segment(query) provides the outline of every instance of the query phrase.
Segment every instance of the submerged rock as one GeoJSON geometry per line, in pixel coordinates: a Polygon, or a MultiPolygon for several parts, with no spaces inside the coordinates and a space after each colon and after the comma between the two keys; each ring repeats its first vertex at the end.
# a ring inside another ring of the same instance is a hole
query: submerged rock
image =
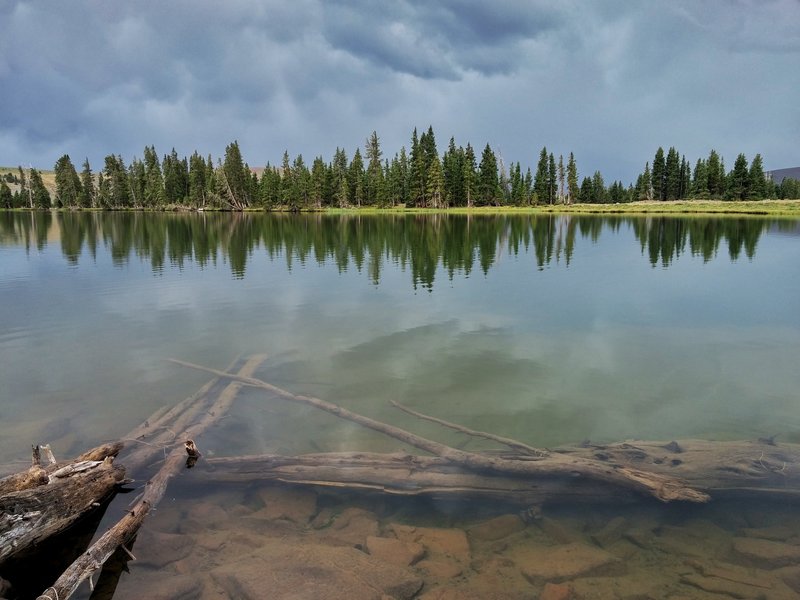
{"type": "Polygon", "coordinates": [[[507,537],[512,534],[524,530],[526,526],[525,522],[517,515],[511,514],[499,516],[474,526],[467,531],[471,539],[482,541],[495,541],[507,537]]]}
{"type": "Polygon", "coordinates": [[[422,579],[410,571],[383,562],[353,548],[308,544],[290,542],[261,547],[257,552],[239,558],[237,562],[214,569],[211,573],[212,578],[232,598],[291,598],[295,600],[315,600],[321,598],[328,600],[379,600],[387,596],[400,600],[412,599],[424,585],[422,579]]]}
{"type": "Polygon", "coordinates": [[[581,577],[622,575],[625,571],[625,565],[620,559],[601,549],[582,543],[572,543],[559,546],[522,546],[511,549],[508,554],[528,581],[536,585],[548,582],[560,583],[581,577]]]}
{"type": "Polygon", "coordinates": [[[304,489],[284,487],[265,487],[259,490],[259,495],[264,504],[264,508],[253,513],[253,517],[271,520],[278,519],[285,519],[301,525],[306,525],[317,512],[317,495],[313,492],[304,489]]]}
{"type": "Polygon", "coordinates": [[[412,542],[405,542],[398,539],[372,536],[368,536],[366,543],[366,548],[369,554],[380,560],[403,567],[411,566],[420,561],[425,555],[425,548],[420,544],[412,542]]]}
{"type": "Polygon", "coordinates": [[[460,529],[454,529],[418,527],[396,524],[391,524],[389,528],[397,538],[406,542],[420,543],[431,555],[438,555],[455,559],[464,564],[468,564],[471,559],[470,545],[465,532],[460,529]]]}
{"type": "Polygon", "coordinates": [[[784,543],[754,538],[735,538],[733,545],[733,556],[739,562],[766,569],[774,569],[800,563],[800,547],[784,543]]]}

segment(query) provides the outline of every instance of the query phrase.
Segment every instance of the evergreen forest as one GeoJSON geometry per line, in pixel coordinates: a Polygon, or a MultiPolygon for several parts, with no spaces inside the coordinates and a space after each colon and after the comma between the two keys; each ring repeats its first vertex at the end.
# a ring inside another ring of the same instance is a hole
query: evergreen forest
{"type": "Polygon", "coordinates": [[[626,203],[635,201],[800,199],[800,180],[786,179],[777,184],[765,173],[760,153],[749,160],[740,152],[729,171],[716,150],[692,163],[674,147],[657,149],[652,159],[646,161],[634,184],[618,181],[607,183],[600,171],[581,175],[573,153],[558,156],[542,147],[534,171],[518,162],[506,165],[488,143],[478,154],[471,144],[457,145],[453,137],[440,155],[432,126],[421,134],[413,130],[408,152],[404,146],[390,158],[385,155],[376,131],[367,138],[363,150],[357,148],[351,156],[338,147],[329,161],[319,155],[308,164],[302,155],[283,154],[281,164],[253,168],[244,161],[237,141],[228,144],[222,158],[203,157],[196,151],[189,157],[179,156],[175,149],[160,157],[153,146],[144,147],[142,158],[133,157],[127,165],[121,155],[106,155],[102,168],[94,169],[86,158],[79,171],[67,154],[54,164],[54,184],[46,186],[41,172],[34,168],[6,172],[0,179],[0,208],[135,209],[165,210],[179,208],[218,210],[321,210],[329,208],[392,207],[423,208],[527,206],[582,203],[626,203]]]}

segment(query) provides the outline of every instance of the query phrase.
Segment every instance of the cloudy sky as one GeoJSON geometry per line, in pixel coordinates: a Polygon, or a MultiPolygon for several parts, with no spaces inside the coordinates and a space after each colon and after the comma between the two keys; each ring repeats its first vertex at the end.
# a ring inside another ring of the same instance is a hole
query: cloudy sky
{"type": "Polygon", "coordinates": [[[600,169],[608,179],[631,181],[659,146],[674,146],[692,161],[716,147],[731,166],[737,153],[764,155],[766,169],[800,165],[800,0],[539,1],[527,0],[227,0],[55,2],[0,0],[0,165],[29,164],[48,169],[65,152],[78,164],[86,155],[97,170],[106,154],[121,154],[127,161],[152,143],[162,155],[174,146],[182,156],[196,150],[219,157],[230,140],[238,139],[246,160],[253,166],[279,162],[283,152],[331,158],[337,145],[345,147],[349,156],[376,129],[387,157],[409,144],[411,129],[433,126],[441,152],[451,137],[480,149],[488,142],[506,160],[533,166],[543,145],[556,154],[574,152],[582,175],[600,169]]]}

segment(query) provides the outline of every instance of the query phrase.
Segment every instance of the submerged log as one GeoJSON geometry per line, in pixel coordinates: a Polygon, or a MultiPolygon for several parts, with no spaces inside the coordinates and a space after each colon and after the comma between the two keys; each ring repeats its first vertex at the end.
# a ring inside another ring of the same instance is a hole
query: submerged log
{"type": "MultiPolygon", "coordinates": [[[[368,490],[394,495],[424,495],[436,497],[491,499],[525,506],[549,503],[617,502],[641,498],[630,489],[583,478],[555,476],[533,478],[472,471],[439,457],[428,457],[399,453],[389,454],[351,452],[309,454],[298,456],[265,455],[207,459],[198,483],[213,481],[224,482],[273,481],[291,484],[354,490],[368,490]]],[[[551,455],[576,455],[617,465],[635,465],[639,470],[678,477],[688,485],[713,499],[758,495],[764,497],[800,496],[800,444],[769,445],[759,441],[725,441],[681,440],[677,442],[622,442],[603,446],[582,445],[551,450],[551,455]]]]}
{"type": "Polygon", "coordinates": [[[94,449],[70,461],[42,466],[35,450],[33,465],[28,471],[7,477],[0,481],[0,563],[13,556],[25,552],[43,540],[63,531],[100,505],[113,494],[123,479],[125,471],[122,467],[113,464],[113,459],[121,449],[121,444],[107,444],[94,449]]]}
{"type": "Polygon", "coordinates": [[[675,501],[705,502],[709,499],[707,495],[688,486],[678,478],[660,473],[644,471],[633,466],[585,458],[577,455],[557,454],[543,452],[539,455],[506,457],[468,452],[427,439],[402,429],[351,411],[333,403],[317,398],[293,393],[256,378],[242,376],[174,359],[174,363],[207,372],[265,390],[283,399],[308,405],[382,433],[470,470],[507,476],[540,478],[557,477],[582,477],[595,482],[614,485],[654,497],[664,502],[675,501]]]}

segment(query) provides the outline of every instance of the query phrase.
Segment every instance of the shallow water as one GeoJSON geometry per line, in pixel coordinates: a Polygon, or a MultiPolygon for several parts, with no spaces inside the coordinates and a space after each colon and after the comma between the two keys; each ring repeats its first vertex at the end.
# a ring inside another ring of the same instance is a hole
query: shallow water
{"type": "MultiPolygon", "coordinates": [[[[49,442],[59,456],[70,456],[101,441],[121,437],[157,409],[191,395],[209,376],[167,363],[170,356],[222,369],[240,355],[269,354],[258,376],[293,392],[314,395],[451,444],[486,447],[397,412],[390,399],[476,429],[487,430],[538,446],[625,439],[745,439],[778,434],[781,441],[800,441],[796,391],[799,387],[800,222],[761,219],[589,217],[563,216],[374,216],[1,213],[0,222],[0,360],[0,464],[23,464],[31,443],[49,442]]],[[[198,441],[209,455],[347,450],[396,450],[399,443],[302,408],[284,406],[251,389],[243,393],[229,417],[198,441]]]]}

